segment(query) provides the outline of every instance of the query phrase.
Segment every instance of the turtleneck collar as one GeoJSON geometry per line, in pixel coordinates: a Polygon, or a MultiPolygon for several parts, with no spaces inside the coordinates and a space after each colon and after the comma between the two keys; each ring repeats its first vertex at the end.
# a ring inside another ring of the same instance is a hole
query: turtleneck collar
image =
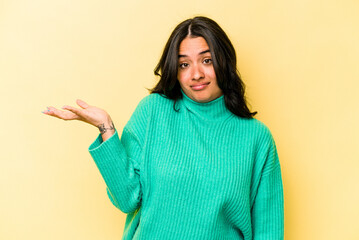
{"type": "Polygon", "coordinates": [[[188,97],[185,93],[181,90],[183,96],[182,99],[183,105],[191,112],[201,118],[203,118],[209,121],[214,121],[223,120],[227,118],[233,114],[226,108],[224,99],[224,95],[221,96],[209,102],[201,103],[202,102],[197,102],[188,97]]]}

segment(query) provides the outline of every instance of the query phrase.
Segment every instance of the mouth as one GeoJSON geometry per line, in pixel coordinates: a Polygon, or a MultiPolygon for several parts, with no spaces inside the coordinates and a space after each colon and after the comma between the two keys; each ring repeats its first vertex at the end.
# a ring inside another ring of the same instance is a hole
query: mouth
{"type": "Polygon", "coordinates": [[[202,83],[189,86],[194,90],[201,90],[207,87],[210,83],[211,82],[205,82],[207,83],[202,83]]]}

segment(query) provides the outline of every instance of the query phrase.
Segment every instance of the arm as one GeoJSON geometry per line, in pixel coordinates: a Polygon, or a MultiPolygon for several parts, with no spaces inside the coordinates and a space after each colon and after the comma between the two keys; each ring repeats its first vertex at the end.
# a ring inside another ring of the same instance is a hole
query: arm
{"type": "Polygon", "coordinates": [[[103,142],[103,137],[99,136],[89,147],[89,151],[95,162],[107,186],[107,193],[112,203],[118,208],[125,213],[129,213],[135,211],[141,204],[141,200],[142,194],[140,182],[140,167],[144,138],[146,127],[147,112],[144,105],[140,103],[129,121],[126,125],[120,139],[117,131],[103,142]]]}
{"type": "Polygon", "coordinates": [[[280,240],[284,239],[284,217],[283,194],[283,189],[280,164],[279,163],[276,147],[271,135],[270,139],[266,145],[263,157],[265,157],[264,164],[260,175],[260,179],[252,208],[252,216],[253,238],[255,240],[280,240]]]}
{"type": "Polygon", "coordinates": [[[146,124],[146,116],[147,110],[145,106],[145,101],[142,100],[124,129],[121,140],[120,140],[109,115],[106,111],[97,107],[90,105],[79,99],[75,102],[82,108],[77,108],[70,106],[65,106],[60,110],[53,107],[48,107],[44,114],[64,120],[77,120],[82,121],[97,127],[101,133],[89,148],[90,153],[94,159],[108,187],[108,191],[111,201],[124,212],[132,212],[140,205],[141,197],[141,192],[139,178],[140,164],[140,158],[142,151],[143,138],[139,138],[144,135],[146,124]]]}

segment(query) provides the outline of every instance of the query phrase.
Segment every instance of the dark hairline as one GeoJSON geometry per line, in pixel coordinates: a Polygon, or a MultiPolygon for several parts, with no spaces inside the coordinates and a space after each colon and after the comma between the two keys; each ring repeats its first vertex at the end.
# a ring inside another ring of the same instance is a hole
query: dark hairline
{"type": "MultiPolygon", "coordinates": [[[[198,53],[198,55],[202,55],[208,52],[210,52],[210,49],[206,49],[208,50],[200,51],[202,52],[198,53]]],[[[179,53],[178,58],[184,57],[188,57],[188,55],[180,55],[179,53]]]]}

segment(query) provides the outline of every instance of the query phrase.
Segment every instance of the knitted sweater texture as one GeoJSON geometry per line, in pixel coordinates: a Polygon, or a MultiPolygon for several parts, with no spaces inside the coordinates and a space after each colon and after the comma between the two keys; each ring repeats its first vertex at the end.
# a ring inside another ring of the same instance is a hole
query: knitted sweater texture
{"type": "Polygon", "coordinates": [[[259,120],[241,118],[231,113],[225,106],[223,96],[207,103],[198,103],[183,94],[183,98],[176,102],[176,112],[173,107],[173,101],[158,94],[150,94],[141,101],[123,130],[120,138],[117,132],[103,143],[100,134],[90,147],[89,151],[102,175],[106,183],[108,196],[114,205],[127,215],[124,232],[122,239],[197,240],[218,240],[222,239],[235,240],[278,240],[283,239],[284,226],[283,207],[283,191],[280,166],[274,140],[268,128],[259,120]]]}

